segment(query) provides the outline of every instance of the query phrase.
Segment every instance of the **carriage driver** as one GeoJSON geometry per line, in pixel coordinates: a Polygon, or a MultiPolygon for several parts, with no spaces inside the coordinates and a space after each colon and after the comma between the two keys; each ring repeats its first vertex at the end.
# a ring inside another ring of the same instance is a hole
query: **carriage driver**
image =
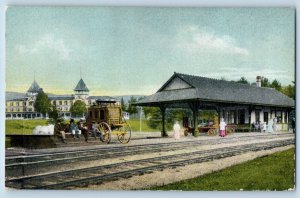
{"type": "Polygon", "coordinates": [[[94,120],[92,123],[92,130],[95,140],[97,136],[97,132],[100,136],[100,141],[104,142],[103,141],[103,135],[101,131],[99,131],[98,126],[99,126],[94,120]]]}

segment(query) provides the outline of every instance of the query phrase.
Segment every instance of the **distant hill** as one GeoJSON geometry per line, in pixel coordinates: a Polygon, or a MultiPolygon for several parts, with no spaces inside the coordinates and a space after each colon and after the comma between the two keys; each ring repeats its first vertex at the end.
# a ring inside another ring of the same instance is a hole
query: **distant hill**
{"type": "Polygon", "coordinates": [[[130,101],[131,96],[134,96],[132,97],[139,99],[137,98],[145,97],[145,95],[124,95],[122,96],[111,96],[119,100],[121,100],[122,97],[125,103],[128,103],[129,99],[130,101]]]}

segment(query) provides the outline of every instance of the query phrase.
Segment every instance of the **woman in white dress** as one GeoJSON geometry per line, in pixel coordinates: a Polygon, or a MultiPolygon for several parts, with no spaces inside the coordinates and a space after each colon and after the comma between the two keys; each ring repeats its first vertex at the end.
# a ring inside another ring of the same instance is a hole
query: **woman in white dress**
{"type": "Polygon", "coordinates": [[[176,121],[173,127],[174,133],[174,139],[176,140],[180,139],[180,124],[179,126],[178,121],[176,121]]]}

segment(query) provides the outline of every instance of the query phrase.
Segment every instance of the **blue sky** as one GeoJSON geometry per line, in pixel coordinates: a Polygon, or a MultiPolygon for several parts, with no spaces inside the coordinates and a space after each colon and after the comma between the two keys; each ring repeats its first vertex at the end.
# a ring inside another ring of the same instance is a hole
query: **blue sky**
{"type": "Polygon", "coordinates": [[[82,71],[82,77],[91,91],[90,95],[110,95],[153,94],[175,71],[183,73],[232,80],[236,80],[243,76],[253,83],[257,74],[272,79],[276,78],[284,85],[290,84],[294,80],[295,60],[295,10],[291,8],[175,8],[84,7],[8,7],[6,14],[6,91],[14,91],[25,92],[33,81],[35,71],[36,80],[46,92],[61,94],[71,94],[80,78],[80,67],[82,71]]]}

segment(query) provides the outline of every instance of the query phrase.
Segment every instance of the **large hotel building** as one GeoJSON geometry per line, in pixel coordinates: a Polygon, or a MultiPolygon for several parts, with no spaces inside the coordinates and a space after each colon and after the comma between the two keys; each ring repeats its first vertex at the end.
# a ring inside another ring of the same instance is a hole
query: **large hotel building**
{"type": "MultiPolygon", "coordinates": [[[[25,95],[25,96],[12,99],[6,100],[6,119],[40,119],[48,117],[43,117],[43,115],[35,111],[34,107],[34,103],[36,99],[36,96],[39,92],[41,88],[35,80],[34,80],[25,95]]],[[[52,106],[57,108],[59,111],[61,116],[67,118],[71,117],[70,109],[72,105],[75,101],[79,100],[83,101],[86,105],[88,107],[94,103],[98,99],[108,99],[111,97],[105,96],[89,96],[89,90],[86,85],[82,78],[78,83],[74,89],[74,94],[70,95],[48,95],[52,106]]]]}

